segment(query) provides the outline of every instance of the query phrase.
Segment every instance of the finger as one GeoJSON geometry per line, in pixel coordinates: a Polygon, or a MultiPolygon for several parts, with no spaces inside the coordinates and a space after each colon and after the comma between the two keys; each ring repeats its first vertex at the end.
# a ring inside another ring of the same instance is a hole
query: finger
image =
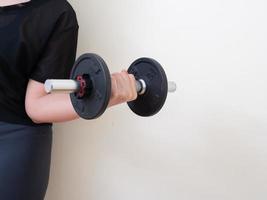
{"type": "Polygon", "coordinates": [[[126,70],[122,70],[121,73],[122,76],[125,81],[127,81],[127,84],[130,85],[130,80],[128,72],[126,70]]]}
{"type": "Polygon", "coordinates": [[[132,100],[136,99],[137,95],[136,88],[136,80],[133,74],[129,74],[126,70],[122,70],[122,72],[126,77],[127,75],[128,80],[130,81],[129,83],[130,95],[131,93],[130,97],[130,100],[132,100]]]}
{"type": "Polygon", "coordinates": [[[136,93],[136,83],[135,78],[132,74],[128,74],[128,72],[124,70],[123,72],[122,70],[122,72],[127,80],[128,82],[128,92],[129,96],[128,101],[131,101],[136,98],[137,94],[136,93]]]}
{"type": "Polygon", "coordinates": [[[122,90],[124,90],[125,83],[125,79],[122,75],[121,73],[117,73],[116,75],[116,79],[118,87],[119,90],[120,88],[120,92],[122,90]]]}
{"type": "Polygon", "coordinates": [[[131,89],[132,93],[131,100],[135,100],[137,97],[136,84],[136,80],[134,76],[135,75],[130,74],[129,77],[131,84],[131,89]]]}
{"type": "Polygon", "coordinates": [[[116,83],[116,87],[114,91],[115,91],[115,95],[117,99],[120,95],[121,97],[122,84],[123,86],[121,77],[120,73],[116,73],[114,77],[116,83]]]}
{"type": "Polygon", "coordinates": [[[127,101],[129,97],[128,96],[129,80],[128,81],[126,77],[123,77],[125,76],[121,73],[118,73],[116,76],[117,83],[118,87],[118,101],[122,103],[123,102],[127,101]]]}

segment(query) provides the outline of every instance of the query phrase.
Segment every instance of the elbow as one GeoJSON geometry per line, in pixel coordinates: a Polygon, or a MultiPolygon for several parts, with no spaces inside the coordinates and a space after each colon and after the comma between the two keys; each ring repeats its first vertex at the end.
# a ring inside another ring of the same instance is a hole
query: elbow
{"type": "Polygon", "coordinates": [[[44,90],[44,85],[41,83],[37,82],[33,80],[29,80],[29,82],[27,88],[25,99],[25,108],[26,112],[29,117],[34,123],[39,124],[46,123],[44,120],[44,114],[45,110],[41,104],[41,97],[45,96],[46,94],[44,90]]]}
{"type": "Polygon", "coordinates": [[[25,109],[28,116],[35,124],[40,124],[44,123],[41,119],[38,107],[37,107],[32,103],[27,103],[26,101],[25,105],[25,109]]]}

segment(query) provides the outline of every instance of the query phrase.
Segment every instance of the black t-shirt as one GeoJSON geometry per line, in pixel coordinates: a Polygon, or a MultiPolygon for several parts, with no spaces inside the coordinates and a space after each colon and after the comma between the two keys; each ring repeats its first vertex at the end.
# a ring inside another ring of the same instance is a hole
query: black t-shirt
{"type": "Polygon", "coordinates": [[[31,125],[35,125],[27,115],[25,109],[25,96],[28,80],[32,79],[39,82],[44,83],[46,79],[59,79],[68,78],[76,56],[77,41],[78,33],[78,24],[75,12],[66,0],[33,0],[30,2],[22,4],[4,7],[0,7],[0,121],[12,123],[31,125]]]}

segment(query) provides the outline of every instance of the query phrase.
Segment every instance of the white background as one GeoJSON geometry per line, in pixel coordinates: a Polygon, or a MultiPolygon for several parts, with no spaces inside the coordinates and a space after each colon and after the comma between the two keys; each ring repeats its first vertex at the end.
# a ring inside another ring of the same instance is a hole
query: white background
{"type": "Polygon", "coordinates": [[[110,109],[100,119],[92,121],[80,120],[55,126],[53,154],[50,183],[46,200],[255,200],[267,200],[267,22],[267,2],[263,0],[163,0],[70,0],[77,13],[80,27],[78,55],[88,52],[98,53],[106,60],[112,73],[127,67],[138,57],[146,56],[155,58],[163,65],[169,78],[177,82],[178,90],[176,94],[170,94],[164,108],[157,116],[145,119],[136,116],[124,105],[110,109]]]}

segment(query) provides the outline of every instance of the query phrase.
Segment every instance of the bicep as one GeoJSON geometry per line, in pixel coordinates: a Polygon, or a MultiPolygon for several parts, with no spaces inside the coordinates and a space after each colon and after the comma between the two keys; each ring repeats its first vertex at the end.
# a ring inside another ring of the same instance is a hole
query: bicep
{"type": "Polygon", "coordinates": [[[36,109],[35,109],[37,105],[36,104],[38,103],[38,99],[39,99],[47,95],[44,88],[44,84],[31,79],[30,79],[28,83],[27,90],[26,89],[25,103],[25,107],[26,111],[29,116],[29,117],[33,118],[34,112],[36,112],[36,109]]]}

